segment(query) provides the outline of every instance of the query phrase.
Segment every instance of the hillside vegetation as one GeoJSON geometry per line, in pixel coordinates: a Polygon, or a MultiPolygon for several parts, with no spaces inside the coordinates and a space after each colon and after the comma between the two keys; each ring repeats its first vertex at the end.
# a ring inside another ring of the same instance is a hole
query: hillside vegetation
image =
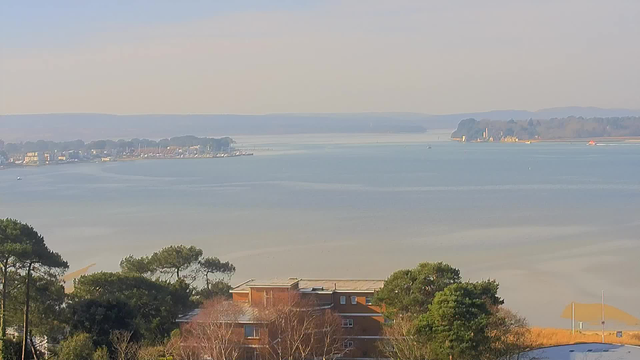
{"type": "Polygon", "coordinates": [[[631,137],[640,136],[640,117],[629,116],[631,117],[588,118],[576,117],[557,118],[548,120],[535,120],[531,119],[518,121],[513,120],[505,121],[467,119],[460,121],[456,130],[452,133],[451,138],[461,138],[465,136],[468,141],[492,139],[496,142],[506,138],[513,137],[523,140],[544,140],[596,138],[607,137],[631,137]]]}

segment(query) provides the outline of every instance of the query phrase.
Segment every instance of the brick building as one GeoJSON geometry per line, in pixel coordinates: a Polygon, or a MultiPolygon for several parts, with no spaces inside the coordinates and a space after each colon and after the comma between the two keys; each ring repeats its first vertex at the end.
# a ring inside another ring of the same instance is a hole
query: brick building
{"type": "MultiPolygon", "coordinates": [[[[381,339],[382,327],[384,320],[379,307],[372,305],[373,294],[383,286],[384,280],[348,280],[308,279],[288,278],[290,279],[261,281],[251,279],[236,286],[231,290],[233,301],[245,307],[245,312],[238,322],[238,331],[242,331],[248,348],[244,359],[255,360],[258,356],[250,351],[250,346],[258,346],[266,335],[264,322],[253,316],[253,309],[285,303],[293,293],[303,299],[313,301],[318,307],[332,310],[340,316],[345,334],[343,345],[346,351],[344,359],[362,359],[379,358],[376,342],[381,339]]],[[[197,311],[178,321],[189,321],[197,315],[197,311]]]]}

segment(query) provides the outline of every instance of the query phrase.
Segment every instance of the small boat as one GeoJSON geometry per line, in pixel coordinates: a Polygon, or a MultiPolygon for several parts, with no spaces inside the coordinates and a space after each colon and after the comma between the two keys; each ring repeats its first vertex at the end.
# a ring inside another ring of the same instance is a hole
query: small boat
{"type": "Polygon", "coordinates": [[[22,179],[19,175],[17,178],[18,181],[22,180],[22,179]]]}
{"type": "Polygon", "coordinates": [[[595,146],[596,144],[596,142],[592,140],[587,144],[590,146],[595,146]]]}
{"type": "Polygon", "coordinates": [[[432,149],[432,147],[430,146],[428,146],[427,149],[432,149]]]}

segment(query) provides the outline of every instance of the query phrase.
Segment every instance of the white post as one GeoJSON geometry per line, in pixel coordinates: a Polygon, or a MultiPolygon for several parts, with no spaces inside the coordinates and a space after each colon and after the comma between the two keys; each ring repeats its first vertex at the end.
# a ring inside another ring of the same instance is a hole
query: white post
{"type": "Polygon", "coordinates": [[[604,290],[602,290],[602,330],[602,343],[606,342],[605,341],[605,318],[604,299],[604,290]]]}
{"type": "Polygon", "coordinates": [[[574,335],[575,331],[575,302],[572,302],[572,311],[571,320],[572,318],[571,331],[572,335],[574,335]]]}

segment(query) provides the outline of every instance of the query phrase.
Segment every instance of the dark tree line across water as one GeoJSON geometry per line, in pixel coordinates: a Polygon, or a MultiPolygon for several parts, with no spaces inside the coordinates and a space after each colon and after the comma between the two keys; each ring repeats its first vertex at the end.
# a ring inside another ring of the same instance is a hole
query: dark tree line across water
{"type": "Polygon", "coordinates": [[[34,142],[29,141],[18,143],[5,143],[0,140],[0,150],[4,150],[7,154],[14,154],[30,152],[51,151],[70,151],[75,150],[79,151],[88,150],[120,150],[144,148],[188,147],[197,146],[202,146],[213,151],[222,151],[228,149],[234,142],[233,138],[227,137],[217,138],[199,137],[188,135],[159,140],[141,139],[136,138],[129,140],[120,139],[116,141],[112,140],[97,140],[86,143],[82,140],[67,141],[59,142],[40,140],[34,142]]]}
{"type": "Polygon", "coordinates": [[[519,121],[512,120],[506,121],[467,119],[460,121],[456,130],[452,133],[451,138],[461,138],[465,135],[468,140],[482,139],[484,131],[488,132],[488,137],[493,137],[496,142],[503,137],[513,136],[523,140],[532,140],[537,139],[546,140],[569,139],[582,139],[606,137],[633,137],[640,136],[640,117],[612,117],[604,118],[596,117],[592,118],[572,117],[558,118],[546,120],[536,120],[532,119],[519,121]]]}

